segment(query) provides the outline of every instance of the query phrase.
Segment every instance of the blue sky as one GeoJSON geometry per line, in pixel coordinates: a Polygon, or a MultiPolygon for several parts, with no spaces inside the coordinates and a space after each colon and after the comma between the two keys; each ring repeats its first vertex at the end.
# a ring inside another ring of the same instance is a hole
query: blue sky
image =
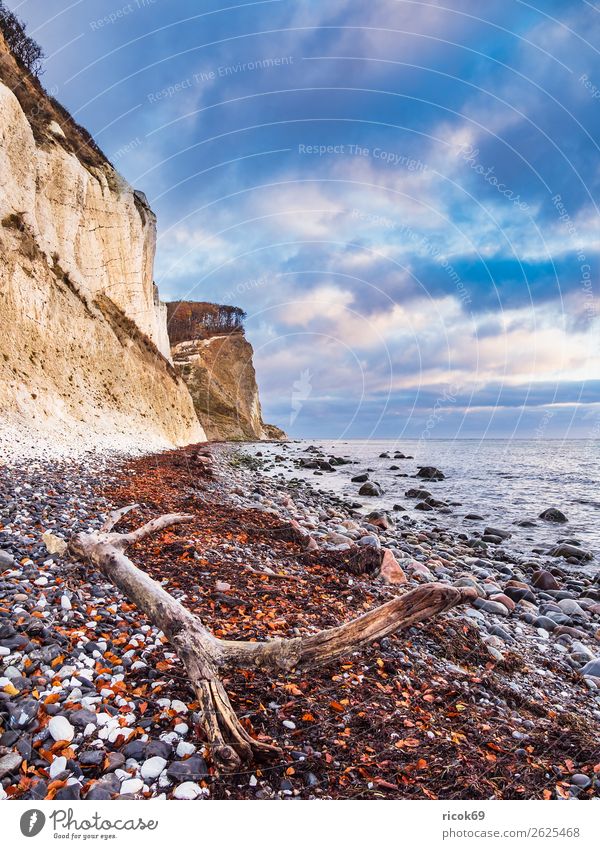
{"type": "Polygon", "coordinates": [[[48,53],[44,83],[92,133],[126,179],[146,193],[160,220],[156,278],[164,299],[185,298],[237,303],[248,312],[247,332],[254,345],[265,416],[299,437],[600,436],[599,268],[600,6],[586,0],[444,0],[438,3],[413,0],[284,0],[223,4],[185,0],[9,0],[48,53]]]}

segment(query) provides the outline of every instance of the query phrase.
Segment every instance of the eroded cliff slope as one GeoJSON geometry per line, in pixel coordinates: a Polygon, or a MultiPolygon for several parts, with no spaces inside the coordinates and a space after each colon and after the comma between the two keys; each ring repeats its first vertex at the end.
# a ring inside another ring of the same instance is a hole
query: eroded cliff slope
{"type": "Polygon", "coordinates": [[[0,403],[2,428],[57,439],[119,445],[180,445],[204,439],[189,393],[171,364],[164,305],[160,304],[152,279],[157,222],[143,194],[134,191],[109,164],[84,130],[18,66],[0,35],[0,403]]]}
{"type": "Polygon", "coordinates": [[[168,303],[169,319],[169,334],[171,338],[173,361],[178,372],[185,381],[191,394],[198,417],[209,439],[214,440],[257,440],[286,438],[285,433],[277,427],[263,422],[258,388],[253,360],[253,348],[245,337],[238,314],[243,317],[242,311],[235,308],[219,305],[189,302],[168,303]],[[231,326],[228,331],[220,333],[215,329],[220,323],[231,326]],[[211,331],[206,331],[206,317],[210,319],[211,331]],[[186,333],[195,338],[181,339],[186,333]]]}

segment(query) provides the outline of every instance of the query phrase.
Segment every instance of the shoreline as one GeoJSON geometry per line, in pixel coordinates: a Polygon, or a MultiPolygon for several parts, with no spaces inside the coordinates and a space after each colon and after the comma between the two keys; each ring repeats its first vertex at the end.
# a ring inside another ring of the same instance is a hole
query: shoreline
{"type": "Polygon", "coordinates": [[[220,443],[134,457],[101,457],[0,469],[3,501],[0,549],[6,552],[1,567],[0,631],[3,733],[0,739],[3,792],[12,798],[100,799],[173,797],[193,791],[193,798],[586,798],[600,795],[600,782],[594,768],[599,762],[600,677],[579,674],[587,661],[600,655],[596,634],[600,622],[597,586],[588,577],[552,567],[563,589],[545,591],[531,585],[532,572],[503,552],[501,560],[473,556],[451,532],[392,516],[389,528],[371,524],[342,498],[315,491],[313,487],[268,478],[246,451],[248,443],[220,443]],[[165,638],[100,575],[49,555],[40,542],[45,529],[61,536],[99,524],[107,509],[135,501],[141,504],[130,524],[178,509],[195,514],[192,525],[135,546],[130,557],[197,613],[214,633],[234,640],[296,635],[339,624],[431,579],[479,588],[480,599],[351,654],[347,662],[313,672],[270,679],[259,673],[234,674],[225,682],[239,716],[262,739],[275,741],[284,750],[277,764],[251,764],[233,776],[215,778],[209,755],[197,735],[191,689],[165,638]],[[407,583],[386,583],[372,573],[373,552],[389,548],[407,583]],[[569,622],[541,634],[534,622],[557,601],[572,601],[582,613],[565,614],[569,622]],[[296,520],[319,546],[310,553],[282,531],[296,520]],[[69,722],[74,736],[62,749],[47,730],[53,717],[69,722]],[[215,476],[207,476],[195,459],[198,449],[210,451],[215,476]],[[505,595],[510,580],[526,585],[518,602],[505,595]],[[371,549],[370,558],[348,558],[357,549],[371,549]]]}

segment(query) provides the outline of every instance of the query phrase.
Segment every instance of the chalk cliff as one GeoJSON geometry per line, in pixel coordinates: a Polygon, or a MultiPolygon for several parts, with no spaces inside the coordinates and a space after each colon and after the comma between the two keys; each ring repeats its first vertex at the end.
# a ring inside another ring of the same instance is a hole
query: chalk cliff
{"type": "Polygon", "coordinates": [[[188,391],[171,364],[165,313],[152,280],[157,223],[144,195],[132,189],[105,158],[84,129],[17,64],[0,35],[0,410],[0,427],[74,440],[84,438],[91,444],[179,445],[205,439],[188,391]]]}
{"type": "Polygon", "coordinates": [[[275,426],[263,423],[259,394],[253,362],[253,348],[241,331],[206,338],[179,342],[173,345],[172,352],[175,367],[186,383],[193,399],[198,417],[209,439],[214,440],[257,440],[286,438],[285,433],[275,426]]]}

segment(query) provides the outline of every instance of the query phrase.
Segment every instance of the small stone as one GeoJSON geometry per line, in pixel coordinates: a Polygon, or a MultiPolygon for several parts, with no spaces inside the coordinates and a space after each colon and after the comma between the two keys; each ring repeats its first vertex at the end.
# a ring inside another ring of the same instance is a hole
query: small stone
{"type": "Polygon", "coordinates": [[[197,781],[206,779],[209,775],[207,765],[203,758],[198,755],[195,755],[183,761],[176,761],[170,764],[167,769],[167,773],[168,777],[175,781],[180,781],[187,779],[197,781]]]}
{"type": "Polygon", "coordinates": [[[145,781],[150,782],[155,779],[158,778],[167,765],[167,760],[159,756],[154,756],[144,762],[141,767],[140,774],[145,781]]]}
{"type": "Polygon", "coordinates": [[[58,715],[52,718],[48,725],[48,729],[52,738],[56,741],[72,741],[75,734],[75,730],[73,726],[65,716],[58,715]]]}
{"type": "Polygon", "coordinates": [[[407,583],[407,578],[391,550],[384,548],[381,565],[380,576],[384,583],[397,585],[407,583]]]}
{"type": "Polygon", "coordinates": [[[289,720],[284,720],[282,724],[286,728],[290,730],[294,730],[296,729],[296,725],[293,721],[289,720]]]}
{"type": "Polygon", "coordinates": [[[10,752],[1,758],[0,759],[0,779],[2,779],[6,776],[17,771],[24,759],[16,752],[10,752]]]}
{"type": "Polygon", "coordinates": [[[600,678],[600,657],[589,661],[580,671],[580,675],[596,677],[600,678]]]}
{"type": "Polygon", "coordinates": [[[192,800],[198,798],[198,796],[202,795],[202,791],[199,785],[193,782],[186,782],[179,785],[175,790],[173,794],[174,798],[182,800],[192,800]]]}
{"type": "Polygon", "coordinates": [[[79,764],[84,767],[99,766],[103,762],[105,754],[103,750],[90,750],[79,753],[78,760],[79,764]]]}
{"type": "Polygon", "coordinates": [[[577,773],[579,774],[574,774],[571,778],[571,783],[582,789],[587,789],[592,783],[591,779],[587,775],[577,773]]]}
{"type": "Polygon", "coordinates": [[[54,780],[62,773],[67,770],[67,759],[63,756],[58,756],[60,757],[55,757],[50,766],[49,772],[50,778],[54,780]]]}
{"type": "Polygon", "coordinates": [[[142,790],[144,783],[141,779],[135,778],[131,778],[126,780],[121,784],[120,791],[120,795],[125,795],[129,794],[134,795],[138,793],[142,790]]]}

